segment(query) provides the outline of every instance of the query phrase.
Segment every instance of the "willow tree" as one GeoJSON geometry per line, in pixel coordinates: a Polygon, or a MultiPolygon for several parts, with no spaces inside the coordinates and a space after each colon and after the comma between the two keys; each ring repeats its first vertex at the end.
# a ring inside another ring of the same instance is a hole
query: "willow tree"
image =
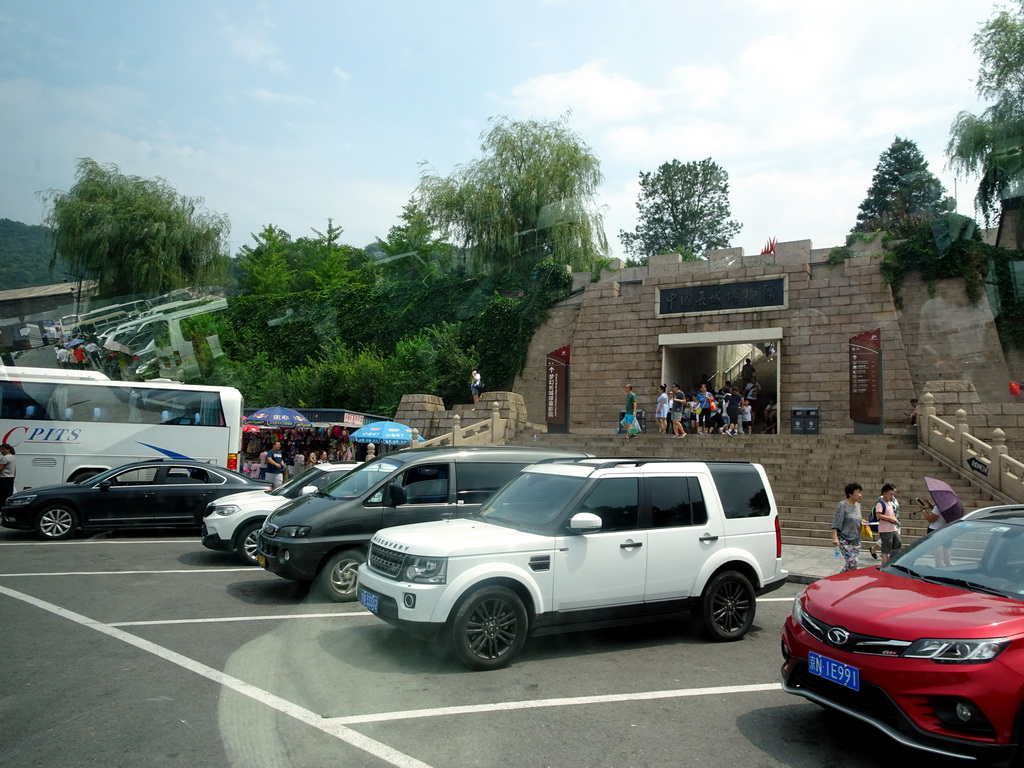
{"type": "Polygon", "coordinates": [[[520,121],[499,117],[490,119],[488,128],[481,136],[482,157],[459,167],[445,178],[429,171],[424,173],[417,191],[421,207],[443,236],[465,248],[474,266],[485,271],[527,274],[541,261],[548,258],[580,270],[591,269],[597,259],[606,257],[609,246],[593,199],[603,179],[598,158],[579,137],[567,127],[565,116],[556,122],[520,121]]]}
{"type": "Polygon", "coordinates": [[[229,227],[227,217],[202,210],[203,199],[181,196],[165,180],[125,176],[112,164],[101,165],[88,157],[78,161],[75,183],[68,192],[50,191],[44,198],[51,206],[44,220],[54,232],[54,254],[51,260],[51,269],[61,258],[79,277],[97,280],[99,297],[139,293],[162,293],[178,288],[211,284],[224,279],[228,262],[227,238],[229,227]]]}
{"type": "Polygon", "coordinates": [[[975,202],[987,223],[999,213],[1002,199],[1021,196],[1024,192],[1024,0],[1015,0],[1016,10],[999,10],[971,39],[980,61],[976,89],[979,97],[994,102],[979,115],[963,111],[955,119],[951,129],[947,152],[951,165],[958,173],[980,176],[975,202]]]}

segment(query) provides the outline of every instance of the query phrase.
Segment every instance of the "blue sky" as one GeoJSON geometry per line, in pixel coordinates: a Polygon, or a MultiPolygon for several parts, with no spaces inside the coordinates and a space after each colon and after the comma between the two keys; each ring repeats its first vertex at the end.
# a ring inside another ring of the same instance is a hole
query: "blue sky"
{"type": "MultiPolygon", "coordinates": [[[[164,178],[182,194],[205,198],[207,208],[230,217],[232,253],[269,222],[301,237],[333,218],[347,243],[361,247],[386,234],[415,190],[424,163],[442,175],[480,155],[479,138],[491,116],[552,121],[569,111],[568,124],[599,156],[606,181],[596,201],[614,254],[622,255],[618,232],[636,227],[637,176],[675,158],[685,163],[710,157],[730,174],[732,216],[744,226],[732,243],[756,254],[767,239],[811,240],[816,248],[840,245],[855,220],[880,155],[897,135],[915,141],[952,195],[954,182],[943,153],[951,121],[960,110],[980,111],[972,82],[979,67],[969,39],[993,12],[993,3],[981,0],[762,0],[674,1],[558,0],[394,2],[177,0],[161,3],[132,0],[2,0],[0,9],[0,216],[36,225],[46,210],[38,192],[72,187],[77,157],[115,164],[126,174],[164,178]]],[[[973,216],[974,179],[958,180],[959,212],[973,216]]]]}

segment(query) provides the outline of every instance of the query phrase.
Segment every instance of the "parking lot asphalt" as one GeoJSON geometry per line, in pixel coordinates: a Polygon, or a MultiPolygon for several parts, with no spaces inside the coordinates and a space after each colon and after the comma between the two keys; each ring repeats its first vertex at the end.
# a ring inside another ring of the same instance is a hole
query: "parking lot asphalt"
{"type": "MultiPolygon", "coordinates": [[[[354,604],[315,603],[303,587],[202,548],[196,539],[133,536],[41,543],[22,533],[0,532],[0,613],[4,620],[4,685],[0,693],[0,766],[167,766],[271,768],[275,766],[401,766],[665,766],[696,765],[821,766],[842,750],[848,768],[904,765],[908,752],[891,748],[881,760],[870,746],[849,745],[816,707],[783,693],[778,684],[778,632],[801,585],[793,583],[759,601],[756,626],[741,643],[713,643],[704,638],[696,621],[532,638],[511,667],[486,673],[467,673],[443,648],[418,641],[384,624],[354,604]]],[[[828,548],[784,548],[784,561],[794,582],[839,570],[828,548]]]]}

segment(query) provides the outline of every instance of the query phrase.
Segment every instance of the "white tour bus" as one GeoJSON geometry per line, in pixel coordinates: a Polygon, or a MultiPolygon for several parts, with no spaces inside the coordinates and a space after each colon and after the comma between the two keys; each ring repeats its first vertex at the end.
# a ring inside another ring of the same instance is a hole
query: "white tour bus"
{"type": "Polygon", "coordinates": [[[241,447],[243,398],[235,388],[192,385],[171,381],[127,382],[110,380],[95,372],[52,369],[0,367],[0,441],[14,447],[17,463],[15,486],[21,489],[81,480],[104,470],[135,461],[160,457],[198,460],[238,470],[238,454],[241,447]]]}

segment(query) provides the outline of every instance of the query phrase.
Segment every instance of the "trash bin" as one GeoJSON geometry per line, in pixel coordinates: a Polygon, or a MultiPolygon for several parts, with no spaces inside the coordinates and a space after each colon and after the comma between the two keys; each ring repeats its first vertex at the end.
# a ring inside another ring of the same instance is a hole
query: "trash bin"
{"type": "Polygon", "coordinates": [[[820,410],[816,407],[805,408],[804,434],[813,435],[818,435],[820,431],[820,410]]]}
{"type": "MultiPolygon", "coordinates": [[[[646,432],[645,414],[645,410],[637,410],[635,414],[638,423],[642,432],[646,432]]],[[[622,421],[626,414],[624,410],[619,411],[618,433],[623,433],[622,421]]]]}
{"type": "Polygon", "coordinates": [[[820,431],[820,409],[816,407],[799,406],[790,409],[791,425],[791,434],[812,434],[817,435],[820,431]]]}

